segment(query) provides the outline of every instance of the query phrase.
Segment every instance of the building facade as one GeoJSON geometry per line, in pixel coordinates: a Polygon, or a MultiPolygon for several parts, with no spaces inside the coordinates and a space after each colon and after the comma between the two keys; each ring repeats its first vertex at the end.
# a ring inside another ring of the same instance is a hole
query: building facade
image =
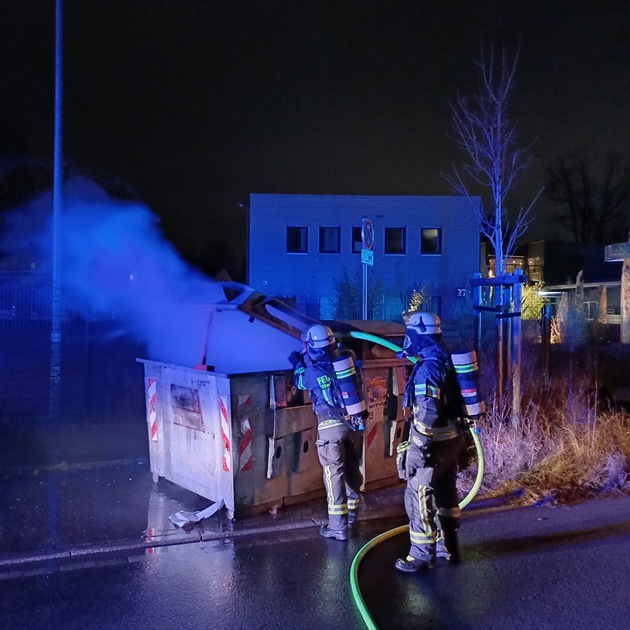
{"type": "Polygon", "coordinates": [[[568,243],[544,241],[537,241],[521,246],[521,251],[525,260],[524,270],[530,282],[541,282],[555,311],[558,307],[564,293],[572,300],[578,289],[578,275],[581,271],[580,289],[583,293],[583,312],[586,320],[598,320],[604,323],[615,324],[620,323],[621,303],[620,305],[622,261],[607,262],[605,258],[605,248],[604,244],[588,243],[568,243]]]}
{"type": "Polygon", "coordinates": [[[370,219],[374,229],[373,265],[367,267],[368,318],[399,321],[414,291],[421,295],[423,309],[437,311],[443,318],[464,307],[470,295],[469,281],[480,268],[480,232],[473,206],[480,199],[451,196],[381,196],[251,194],[249,200],[247,283],[259,292],[288,301],[304,314],[320,319],[360,319],[363,292],[362,218],[370,219]]]}

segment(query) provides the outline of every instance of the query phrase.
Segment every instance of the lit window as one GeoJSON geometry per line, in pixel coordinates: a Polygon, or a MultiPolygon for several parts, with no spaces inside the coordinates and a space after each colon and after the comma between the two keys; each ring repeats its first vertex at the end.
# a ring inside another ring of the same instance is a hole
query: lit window
{"type": "Polygon", "coordinates": [[[385,254],[406,254],[406,232],[405,228],[389,228],[385,227],[385,254]]]}
{"type": "Polygon", "coordinates": [[[319,253],[340,253],[340,233],[341,231],[339,227],[320,227],[319,232],[319,253]]]}
{"type": "Polygon", "coordinates": [[[441,254],[442,250],[441,239],[441,228],[421,228],[421,254],[441,254]]]}
{"type": "Polygon", "coordinates": [[[286,249],[287,253],[308,253],[308,228],[306,227],[287,226],[286,239],[286,249]]]}
{"type": "Polygon", "coordinates": [[[357,254],[361,253],[362,247],[362,242],[361,227],[352,227],[352,245],[351,249],[352,253],[357,253],[357,254]]]}

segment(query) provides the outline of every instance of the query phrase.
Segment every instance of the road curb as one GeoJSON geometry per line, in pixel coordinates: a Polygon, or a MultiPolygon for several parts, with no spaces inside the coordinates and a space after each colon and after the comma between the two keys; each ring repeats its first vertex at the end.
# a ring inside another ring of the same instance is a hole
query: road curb
{"type": "MultiPolygon", "coordinates": [[[[320,527],[324,521],[311,517],[295,520],[288,520],[270,524],[252,525],[230,530],[216,531],[195,529],[185,532],[180,529],[156,533],[143,540],[128,540],[88,543],[50,552],[40,551],[0,555],[0,569],[59,561],[59,562],[76,560],[94,556],[103,556],[128,552],[136,552],[149,549],[180,545],[240,538],[320,527]]],[[[402,517],[405,513],[398,509],[386,509],[381,511],[364,514],[359,518],[359,523],[388,518],[402,517]]]]}

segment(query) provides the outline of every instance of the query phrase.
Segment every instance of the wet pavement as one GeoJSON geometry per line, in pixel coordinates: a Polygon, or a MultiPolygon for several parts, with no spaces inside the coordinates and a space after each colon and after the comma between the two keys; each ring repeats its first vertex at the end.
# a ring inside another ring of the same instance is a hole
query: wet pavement
{"type": "MultiPolygon", "coordinates": [[[[224,630],[252,628],[364,628],[348,578],[353,558],[369,540],[404,523],[401,486],[365,493],[358,529],[346,544],[319,537],[315,527],[326,517],[323,499],[229,522],[221,512],[186,529],[175,527],[168,518],[180,510],[193,511],[207,507],[209,502],[166,481],[154,487],[147,461],[138,460],[7,475],[1,481],[3,513],[0,543],[0,614],[6,627],[36,630],[51,628],[111,628],[115,618],[117,628],[195,628],[207,623],[224,630]]],[[[630,497],[618,496],[565,507],[544,506],[502,510],[486,501],[473,501],[465,510],[461,533],[463,563],[455,567],[441,561],[435,570],[413,575],[396,572],[393,560],[405,553],[409,543],[406,534],[387,537],[364,557],[358,572],[359,590],[375,626],[381,630],[415,628],[480,630],[626,628],[626,567],[630,544],[630,497]]]]}
{"type": "MultiPolygon", "coordinates": [[[[165,480],[153,483],[148,460],[137,459],[97,463],[64,465],[4,470],[0,482],[0,569],[51,561],[70,561],[92,555],[155,548],[165,546],[231,538],[276,531],[315,528],[326,521],[325,501],[323,497],[303,504],[282,507],[262,514],[229,521],[223,508],[212,516],[182,527],[174,525],[169,517],[181,512],[196,513],[212,506],[212,502],[165,480]]],[[[404,516],[402,485],[365,493],[358,521],[404,516]]]]}

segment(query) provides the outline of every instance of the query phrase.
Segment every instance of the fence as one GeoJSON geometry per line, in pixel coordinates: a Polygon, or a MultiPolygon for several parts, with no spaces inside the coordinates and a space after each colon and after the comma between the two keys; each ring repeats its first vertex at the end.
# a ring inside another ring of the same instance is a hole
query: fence
{"type": "Polygon", "coordinates": [[[0,277],[0,442],[1,466],[40,465],[72,460],[79,461],[141,457],[146,453],[146,437],[142,367],[135,359],[146,354],[140,344],[124,334],[121,322],[114,318],[96,319],[82,304],[65,302],[60,324],[60,379],[51,379],[51,327],[50,286],[43,278],[10,276],[0,277]]]}
{"type": "MultiPolygon", "coordinates": [[[[360,298],[353,300],[345,300],[340,304],[336,299],[321,295],[313,295],[304,300],[297,300],[293,298],[284,296],[279,298],[300,312],[314,319],[323,320],[362,320],[362,306],[360,298]]],[[[402,313],[408,309],[408,301],[402,296],[390,296],[382,295],[377,298],[370,300],[368,306],[368,315],[367,319],[381,321],[402,322],[402,313]]],[[[423,310],[435,312],[442,316],[442,301],[440,297],[428,297],[423,305],[423,310]]]]}

